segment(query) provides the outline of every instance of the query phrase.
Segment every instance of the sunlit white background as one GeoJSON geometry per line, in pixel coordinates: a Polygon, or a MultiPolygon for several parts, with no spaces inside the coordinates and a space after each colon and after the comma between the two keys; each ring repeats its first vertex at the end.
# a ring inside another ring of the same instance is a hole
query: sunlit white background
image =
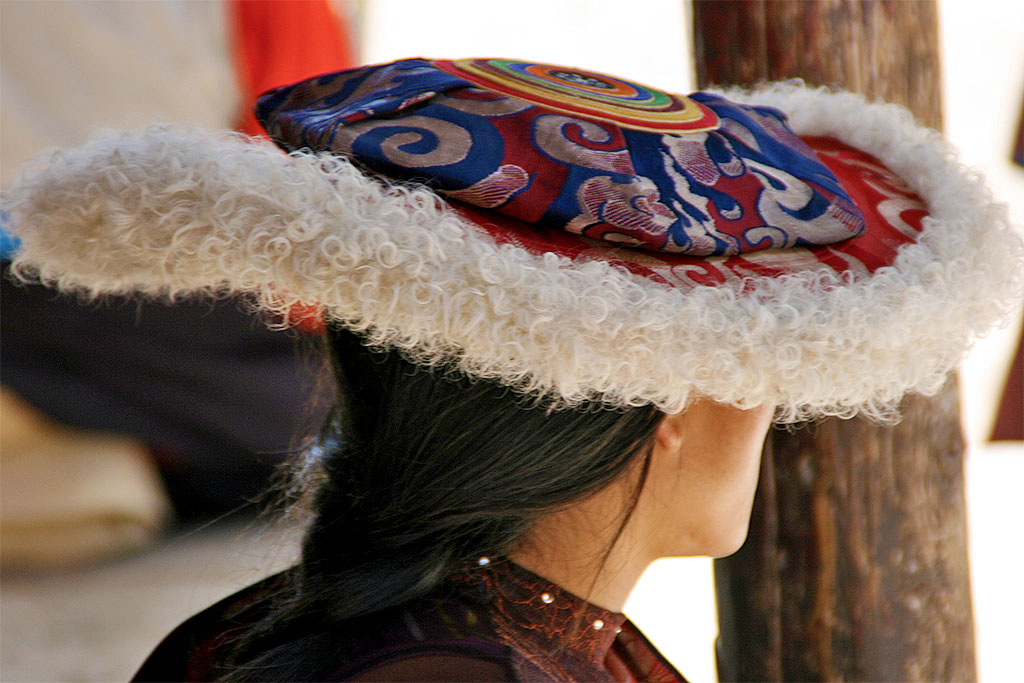
{"type": "MultiPolygon", "coordinates": [[[[518,0],[512,4],[475,0],[365,0],[360,3],[364,62],[372,63],[413,56],[440,57],[512,57],[578,66],[623,76],[669,90],[688,92],[694,84],[685,0],[518,0]]],[[[1019,444],[999,447],[983,446],[1015,336],[1014,328],[981,340],[963,370],[964,416],[970,445],[967,474],[980,677],[985,681],[1007,680],[1018,673],[1019,614],[1024,613],[1024,600],[1019,573],[1024,564],[1023,525],[1024,448],[1019,444]]],[[[1024,171],[1008,164],[1015,126],[1024,100],[1024,3],[1019,0],[940,0],[944,79],[943,88],[947,133],[962,150],[964,161],[985,171],[996,195],[1009,203],[1016,223],[1024,225],[1024,171]]],[[[710,562],[706,560],[665,560],[652,567],[628,603],[626,610],[691,681],[715,681],[713,642],[716,632],[710,562]]]]}

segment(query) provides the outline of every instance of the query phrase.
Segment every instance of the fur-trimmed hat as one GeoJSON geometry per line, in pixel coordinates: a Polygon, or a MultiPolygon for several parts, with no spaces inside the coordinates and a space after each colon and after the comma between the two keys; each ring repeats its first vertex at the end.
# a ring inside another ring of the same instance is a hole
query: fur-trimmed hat
{"type": "Polygon", "coordinates": [[[411,59],[322,76],[266,94],[257,107],[260,120],[289,156],[264,143],[229,135],[155,127],[139,134],[107,135],[82,148],[38,159],[3,199],[22,247],[14,269],[66,289],[175,296],[193,291],[256,292],[265,308],[285,313],[297,302],[322,304],[328,319],[363,333],[371,344],[401,349],[423,364],[446,364],[562,406],[591,401],[678,411],[696,394],[741,407],[775,403],[781,421],[828,415],[885,417],[905,391],[935,392],[977,336],[1001,320],[1021,294],[1023,242],[976,174],[964,168],[941,136],[916,124],[905,109],[788,81],[749,92],[674,94],[581,69],[497,59],[449,61],[411,59]]]}

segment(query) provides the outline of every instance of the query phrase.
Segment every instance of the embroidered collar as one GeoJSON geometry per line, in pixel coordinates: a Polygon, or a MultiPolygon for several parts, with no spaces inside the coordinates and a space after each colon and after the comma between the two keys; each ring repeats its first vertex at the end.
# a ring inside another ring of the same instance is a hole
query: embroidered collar
{"type": "Polygon", "coordinates": [[[465,581],[479,590],[491,605],[495,628],[510,646],[522,653],[547,653],[552,661],[578,659],[600,669],[604,668],[607,655],[627,619],[625,615],[598,607],[508,560],[495,559],[464,575],[465,581]]]}

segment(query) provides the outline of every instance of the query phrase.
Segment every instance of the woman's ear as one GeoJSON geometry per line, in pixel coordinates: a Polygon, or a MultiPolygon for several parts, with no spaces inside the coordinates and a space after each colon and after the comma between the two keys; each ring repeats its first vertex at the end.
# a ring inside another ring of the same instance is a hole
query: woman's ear
{"type": "Polygon", "coordinates": [[[662,450],[671,451],[676,451],[681,447],[683,438],[683,427],[682,420],[684,413],[678,413],[664,415],[655,432],[655,447],[662,450]]]}

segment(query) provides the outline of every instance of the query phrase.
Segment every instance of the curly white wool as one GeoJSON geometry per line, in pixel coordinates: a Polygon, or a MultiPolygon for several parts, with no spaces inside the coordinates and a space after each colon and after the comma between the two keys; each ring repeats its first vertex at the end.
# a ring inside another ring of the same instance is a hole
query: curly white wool
{"type": "Polygon", "coordinates": [[[499,380],[526,394],[568,406],[596,399],[612,405],[653,405],[670,412],[681,410],[694,394],[743,407],[775,403],[782,422],[822,415],[888,417],[904,392],[935,393],[975,338],[1003,318],[1021,294],[1023,245],[1003,206],[993,202],[981,180],[958,164],[954,152],[938,135],[920,127],[899,107],[866,103],[861,97],[784,83],[753,93],[729,92],[731,98],[782,108],[799,134],[833,136],[877,156],[925,198],[933,212],[920,243],[902,248],[895,265],[855,282],[824,271],[750,280],[743,294],[735,286],[701,287],[685,292],[658,285],[606,263],[535,254],[494,241],[450,211],[427,189],[386,185],[363,175],[346,161],[326,154],[282,154],[272,147],[235,136],[154,127],[143,133],[106,136],[83,148],[43,158],[3,199],[23,243],[14,270],[70,290],[174,296],[197,292],[256,292],[265,308],[285,315],[295,302],[320,302],[334,320],[365,333],[373,344],[404,349],[421,363],[453,363],[471,375],[499,380]]]}

